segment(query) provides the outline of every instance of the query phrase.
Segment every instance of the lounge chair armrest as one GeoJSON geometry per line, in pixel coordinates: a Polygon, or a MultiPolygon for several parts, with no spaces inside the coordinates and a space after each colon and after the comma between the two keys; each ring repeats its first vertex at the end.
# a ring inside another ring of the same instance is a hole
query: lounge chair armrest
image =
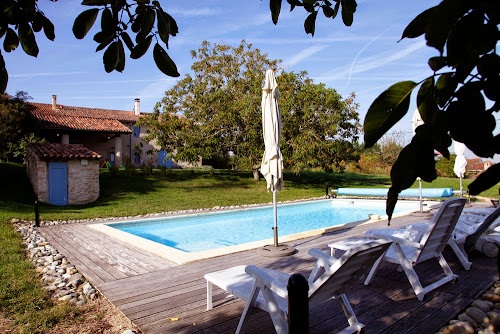
{"type": "Polygon", "coordinates": [[[277,285],[275,279],[259,267],[252,265],[250,265],[245,268],[246,273],[254,277],[258,284],[261,288],[265,286],[278,295],[284,298],[287,298],[288,292],[285,284],[285,287],[277,285]]]}
{"type": "Polygon", "coordinates": [[[423,246],[418,242],[412,241],[394,236],[394,235],[379,233],[381,234],[374,232],[376,233],[371,233],[370,236],[371,237],[386,239],[392,240],[394,242],[400,244],[402,244],[419,249],[423,246]]]}
{"type": "Polygon", "coordinates": [[[321,266],[322,267],[327,268],[333,265],[337,260],[338,259],[325,253],[315,248],[311,248],[310,250],[309,248],[308,254],[317,259],[317,264],[321,266]]]}

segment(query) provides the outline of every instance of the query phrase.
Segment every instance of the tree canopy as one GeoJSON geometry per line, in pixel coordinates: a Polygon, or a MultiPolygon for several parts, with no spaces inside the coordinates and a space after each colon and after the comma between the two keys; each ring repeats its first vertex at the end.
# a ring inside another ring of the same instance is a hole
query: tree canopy
{"type": "Polygon", "coordinates": [[[22,161],[26,152],[26,147],[29,142],[36,142],[41,140],[35,137],[36,127],[36,123],[30,112],[33,106],[26,102],[31,99],[26,92],[18,92],[14,97],[7,94],[0,94],[0,161],[22,161]]]}
{"type": "Polygon", "coordinates": [[[271,59],[244,41],[237,47],[215,44],[204,41],[199,49],[190,53],[196,60],[192,67],[193,75],[187,75],[174,87],[165,93],[165,97],[156,107],[154,113],[142,120],[150,132],[149,139],[153,139],[177,160],[197,161],[198,157],[209,158],[215,154],[223,156],[232,154],[236,168],[251,168],[257,173],[264,149],[262,133],[261,99],[265,69],[274,68],[278,73],[277,78],[282,119],[282,151],[285,167],[297,171],[307,168],[320,167],[328,170],[341,168],[343,161],[349,161],[357,156],[351,143],[357,139],[359,127],[354,96],[344,99],[334,90],[327,88],[322,84],[314,84],[306,72],[296,73],[279,72],[280,61],[271,59]]]}

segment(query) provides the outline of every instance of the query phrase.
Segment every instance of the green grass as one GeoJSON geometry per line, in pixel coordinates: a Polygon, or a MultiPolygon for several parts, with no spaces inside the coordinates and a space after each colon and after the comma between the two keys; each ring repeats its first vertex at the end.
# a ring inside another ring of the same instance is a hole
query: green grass
{"type": "MultiPolygon", "coordinates": [[[[238,171],[216,170],[211,172],[206,170],[170,170],[166,176],[160,176],[156,169],[152,175],[147,176],[139,173],[128,177],[123,170],[114,176],[103,168],[100,175],[100,198],[95,202],[87,205],[58,207],[44,204],[40,204],[40,219],[45,220],[61,220],[119,216],[131,216],[159,212],[244,204],[267,203],[272,201],[272,194],[266,191],[266,184],[263,178],[258,182],[254,182],[251,171],[238,171]]],[[[387,176],[347,173],[302,172],[298,175],[286,171],[284,176],[285,184],[283,191],[278,193],[278,201],[282,201],[323,196],[325,192],[325,183],[328,182],[330,188],[347,187],[390,187],[390,181],[387,176]]],[[[0,192],[0,219],[16,218],[34,220],[34,202],[35,198],[23,165],[0,163],[0,174],[5,185],[0,192]]],[[[459,188],[459,180],[454,178],[439,178],[431,183],[423,182],[423,187],[446,187],[459,188]]],[[[480,195],[487,197],[495,197],[499,189],[494,187],[480,195]]],[[[469,184],[472,180],[464,180],[464,189],[469,184]]],[[[413,187],[418,187],[417,181],[413,187]]]]}
{"type": "MultiPolygon", "coordinates": [[[[264,179],[254,182],[251,171],[237,171],[173,170],[161,177],[157,170],[150,176],[138,174],[127,176],[122,170],[116,175],[112,175],[106,170],[101,170],[100,181],[101,195],[96,202],[82,206],[57,207],[44,204],[40,204],[40,216],[42,220],[60,220],[118,216],[130,216],[158,212],[246,204],[272,202],[272,194],[265,191],[266,185],[264,179]]],[[[34,220],[34,204],[35,196],[23,165],[0,163],[0,173],[2,185],[0,192],[0,314],[14,320],[20,332],[33,333],[42,333],[47,329],[69,317],[78,317],[79,311],[74,307],[64,304],[53,304],[46,296],[33,267],[26,258],[20,236],[15,231],[9,222],[11,218],[34,220]]],[[[302,172],[299,176],[289,172],[284,175],[285,187],[278,195],[279,201],[325,196],[325,183],[328,182],[330,188],[346,187],[390,187],[390,179],[386,176],[382,176],[347,173],[302,172]]],[[[451,187],[458,190],[459,179],[439,178],[431,184],[423,182],[423,187],[451,187]]],[[[481,194],[487,197],[497,197],[498,186],[481,194]]],[[[472,181],[464,179],[464,189],[472,181]]],[[[419,187],[417,181],[413,187],[419,187]]]]}

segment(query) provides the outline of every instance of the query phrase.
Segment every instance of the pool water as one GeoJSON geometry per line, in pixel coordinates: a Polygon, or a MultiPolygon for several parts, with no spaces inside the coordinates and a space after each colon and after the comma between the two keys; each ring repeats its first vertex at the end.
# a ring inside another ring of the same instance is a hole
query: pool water
{"type": "MultiPolygon", "coordinates": [[[[154,219],[123,223],[114,223],[107,226],[186,252],[197,252],[273,238],[273,207],[256,208],[231,211],[154,219]]],[[[277,209],[278,217],[278,233],[280,237],[312,230],[344,224],[350,222],[368,219],[371,214],[385,216],[385,201],[381,200],[367,201],[368,200],[359,201],[335,199],[288,204],[279,204],[277,209]]],[[[398,201],[395,212],[418,210],[418,202],[410,201],[398,201]]]]}

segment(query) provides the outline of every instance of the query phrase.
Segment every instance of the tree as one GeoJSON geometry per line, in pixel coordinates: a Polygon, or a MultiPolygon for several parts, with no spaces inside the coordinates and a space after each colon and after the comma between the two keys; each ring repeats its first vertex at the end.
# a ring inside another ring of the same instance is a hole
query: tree
{"type": "Polygon", "coordinates": [[[307,72],[303,71],[297,74],[293,72],[289,73],[283,72],[277,77],[280,109],[282,116],[282,143],[281,148],[284,160],[284,166],[296,172],[315,167],[319,167],[326,171],[337,170],[343,171],[345,163],[360,158],[352,144],[358,140],[359,126],[357,109],[358,105],[354,101],[354,94],[344,100],[333,88],[326,88],[324,84],[314,84],[312,80],[307,77],[307,72]]]}
{"type": "MultiPolygon", "coordinates": [[[[124,44],[130,50],[130,58],[137,59],[143,56],[149,48],[154,37],[156,41],[153,51],[153,57],[157,66],[164,74],[174,77],[179,76],[176,66],[163,47],[162,43],[168,49],[169,37],[178,34],[178,28],[174,18],[164,11],[158,1],[132,0],[83,0],[82,5],[92,7],[80,13],[74,21],[73,30],[74,36],[79,39],[83,39],[92,27],[100,13],[101,31],[95,34],[93,39],[98,44],[96,52],[106,49],[103,55],[103,63],[106,72],[116,71],[120,72],[124,71],[126,58],[124,44]],[[129,32],[136,35],[133,42],[129,32]]],[[[38,7],[37,0],[1,0],[0,5],[0,38],[4,37],[3,48],[5,52],[10,52],[16,49],[20,43],[25,53],[36,58],[39,51],[35,35],[43,29],[46,38],[53,41],[55,38],[54,25],[38,7]]],[[[5,92],[8,81],[8,74],[3,56],[0,50],[0,93],[5,92]]]]}
{"type": "Polygon", "coordinates": [[[18,160],[25,157],[27,144],[31,142],[39,142],[40,140],[34,135],[35,129],[35,122],[31,115],[30,111],[33,106],[26,102],[31,99],[26,92],[18,92],[14,97],[7,94],[0,94],[0,161],[7,161],[18,160]]]}
{"type": "MultiPolygon", "coordinates": [[[[192,57],[198,60],[192,66],[193,76],[188,75],[166,94],[153,113],[142,120],[149,130],[149,140],[155,139],[160,146],[178,160],[197,161],[198,157],[209,158],[213,155],[226,156],[231,152],[235,168],[252,168],[256,180],[264,148],[262,135],[261,90],[265,69],[278,67],[280,61],[270,60],[244,41],[237,47],[209,43],[204,41],[198,51],[192,51],[192,57]]],[[[351,160],[356,155],[351,142],[357,139],[358,127],[358,118],[353,96],[344,100],[332,89],[325,88],[323,84],[315,86],[304,71],[298,74],[281,72],[277,77],[280,107],[282,116],[282,149],[285,167],[298,171],[305,168],[320,167],[327,169],[341,169],[341,160],[351,160]]]]}

